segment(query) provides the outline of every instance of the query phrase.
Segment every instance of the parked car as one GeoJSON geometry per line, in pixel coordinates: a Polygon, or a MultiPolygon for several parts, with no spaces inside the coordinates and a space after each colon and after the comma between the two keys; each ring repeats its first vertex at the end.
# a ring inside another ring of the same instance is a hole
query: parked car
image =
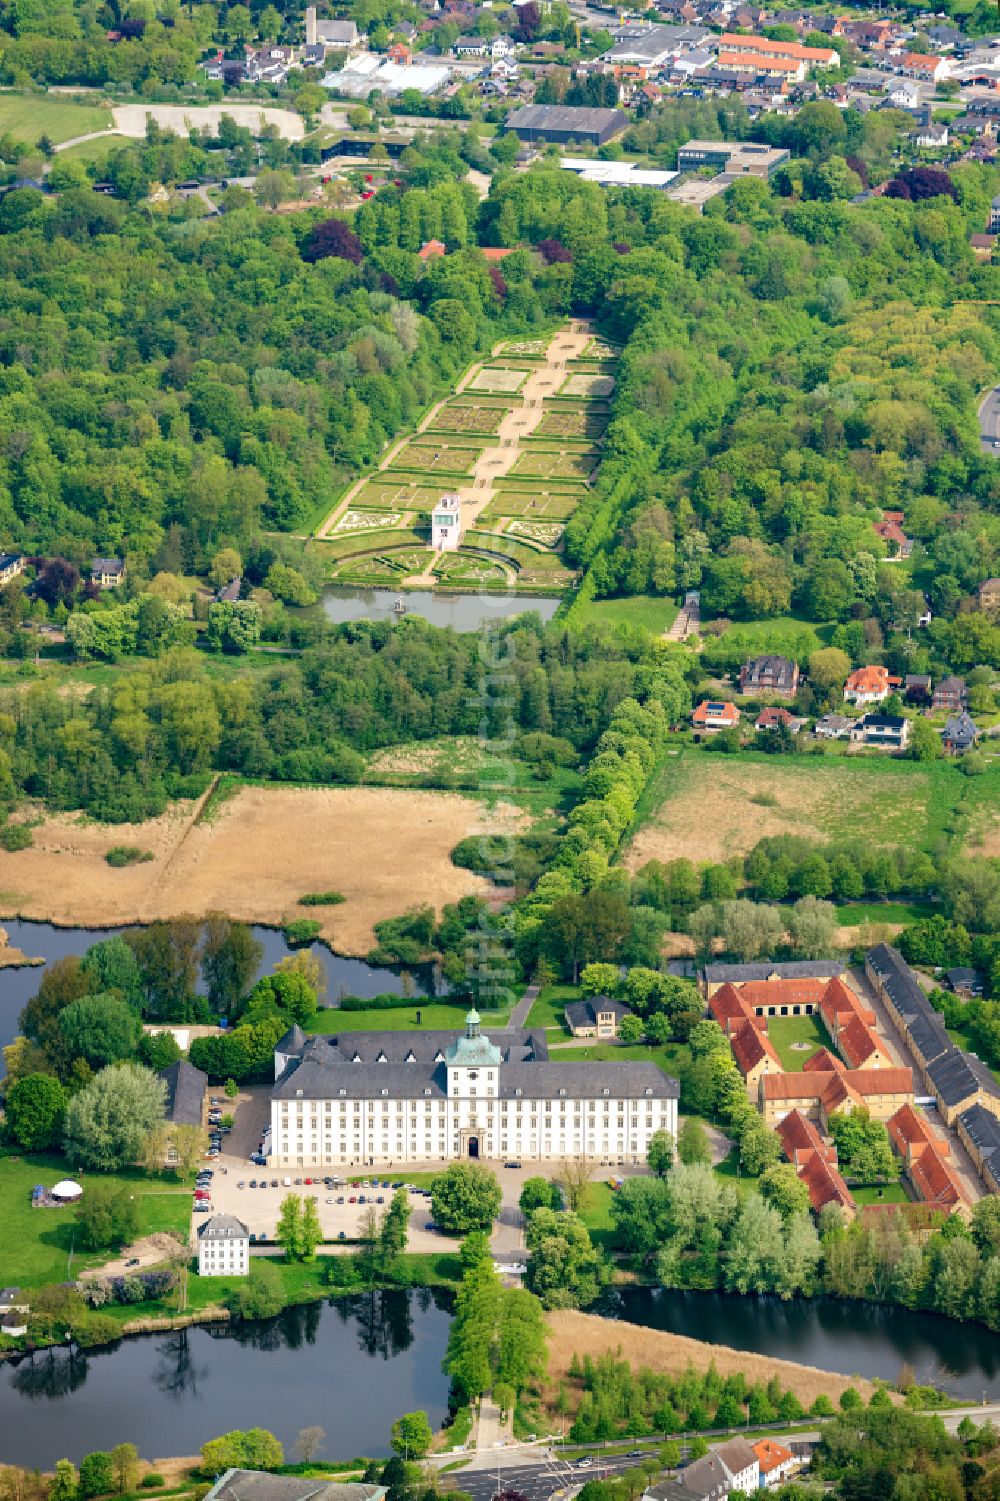
{"type": "Polygon", "coordinates": [[[132,1257],[126,1261],[125,1265],[127,1269],[128,1268],[139,1265],[139,1257],[132,1257]]]}
{"type": "Polygon", "coordinates": [[[588,1468],[593,1466],[594,1461],[591,1456],[586,1456],[578,1461],[577,1468],[588,1468]]]}
{"type": "Polygon", "coordinates": [[[211,1212],[212,1207],[210,1203],[198,1203],[194,1205],[193,1211],[195,1214],[211,1212]]]}
{"type": "Polygon", "coordinates": [[[240,1190],[244,1189],[245,1185],[244,1180],[239,1180],[236,1187],[240,1190]]]}
{"type": "Polygon", "coordinates": [[[376,1201],[377,1204],[384,1204],[385,1200],[385,1196],[381,1194],[377,1196],[376,1201]]]}
{"type": "Polygon", "coordinates": [[[275,1188],[279,1187],[279,1181],[276,1177],[271,1180],[271,1187],[275,1188]]]}
{"type": "Polygon", "coordinates": [[[313,1179],[307,1176],[304,1180],[305,1185],[309,1186],[313,1184],[313,1179]]]}
{"type": "Polygon", "coordinates": [[[254,1190],[257,1186],[257,1181],[255,1177],[249,1181],[249,1188],[254,1190]]]}
{"type": "Polygon", "coordinates": [[[338,1240],[342,1241],[346,1240],[346,1232],[342,1230],[338,1234],[338,1240]]]}
{"type": "Polygon", "coordinates": [[[345,1203],[345,1199],[344,1195],[338,1195],[335,1202],[339,1205],[343,1205],[345,1203]]]}
{"type": "Polygon", "coordinates": [[[351,1204],[356,1204],[357,1200],[356,1196],[350,1195],[348,1202],[351,1204]]]}

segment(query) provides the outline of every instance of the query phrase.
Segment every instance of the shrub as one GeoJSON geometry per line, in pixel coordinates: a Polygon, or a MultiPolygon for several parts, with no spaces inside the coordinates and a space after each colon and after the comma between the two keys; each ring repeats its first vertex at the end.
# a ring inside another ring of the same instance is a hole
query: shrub
{"type": "Polygon", "coordinates": [[[27,826],[22,824],[8,824],[0,828],[0,845],[6,852],[15,852],[31,847],[33,840],[31,829],[27,826]]]}
{"type": "Polygon", "coordinates": [[[321,924],[318,920],[310,919],[297,919],[286,924],[283,931],[287,943],[291,946],[305,945],[314,941],[318,936],[321,930],[321,924]]]}
{"type": "Polygon", "coordinates": [[[135,846],[121,845],[113,847],[106,852],[105,859],[109,866],[117,868],[125,867],[138,863],[144,863],[152,861],[154,857],[151,852],[135,846]]]}
{"type": "Polygon", "coordinates": [[[158,1472],[150,1471],[142,1478],[140,1484],[143,1489],[152,1489],[164,1486],[166,1482],[164,1476],[158,1472]]]}
{"type": "Polygon", "coordinates": [[[335,891],[308,893],[299,898],[299,904],[306,906],[320,906],[337,905],[343,903],[346,899],[342,893],[335,891]]]}

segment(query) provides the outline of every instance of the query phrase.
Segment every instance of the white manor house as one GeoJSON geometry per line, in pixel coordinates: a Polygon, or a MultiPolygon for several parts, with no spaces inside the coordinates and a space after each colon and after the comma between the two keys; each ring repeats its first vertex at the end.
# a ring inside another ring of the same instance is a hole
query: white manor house
{"type": "Polygon", "coordinates": [[[544,1031],[499,1030],[483,1035],[478,1013],[469,1011],[465,1031],[356,1032],[308,1037],[295,1025],[276,1045],[269,1162],[272,1167],[349,1166],[486,1158],[537,1160],[573,1156],[625,1164],[643,1162],[652,1133],[664,1128],[676,1137],[679,1085],[651,1062],[556,1062],[549,1059],[544,1031]]]}

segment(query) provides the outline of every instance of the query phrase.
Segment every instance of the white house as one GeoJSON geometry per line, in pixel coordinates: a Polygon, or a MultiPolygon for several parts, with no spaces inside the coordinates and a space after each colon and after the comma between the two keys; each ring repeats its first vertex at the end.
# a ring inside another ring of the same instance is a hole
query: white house
{"type": "Polygon", "coordinates": [[[271,1168],[516,1158],[544,1160],[569,1156],[643,1164],[652,1133],[664,1129],[676,1136],[679,1084],[650,1062],[566,1063],[550,1059],[544,1031],[499,1030],[483,1035],[478,1013],[469,1011],[465,1031],[349,1032],[307,1038],[296,1028],[275,1045],[275,1082],[271,1097],[271,1168]]]}
{"type": "Polygon", "coordinates": [[[242,1221],[231,1215],[215,1214],[198,1226],[198,1273],[203,1276],[246,1275],[249,1270],[249,1231],[242,1221]]]}
{"type": "Polygon", "coordinates": [[[751,1495],[760,1488],[760,1470],[758,1457],[750,1443],[741,1436],[737,1436],[720,1445],[714,1446],[714,1452],[722,1462],[731,1477],[730,1490],[740,1491],[747,1495],[751,1495]]]}
{"type": "Polygon", "coordinates": [[[444,494],[433,508],[431,525],[432,537],[432,546],[436,551],[458,550],[461,538],[460,497],[456,494],[444,494]]]}

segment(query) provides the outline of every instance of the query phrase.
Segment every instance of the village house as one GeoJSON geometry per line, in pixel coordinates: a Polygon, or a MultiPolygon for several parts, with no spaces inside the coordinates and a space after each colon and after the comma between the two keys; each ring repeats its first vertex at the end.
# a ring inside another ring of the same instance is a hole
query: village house
{"type": "Polygon", "coordinates": [[[9,1338],[20,1338],[27,1334],[30,1306],[26,1296],[20,1287],[13,1286],[0,1289],[0,1333],[9,1338]]]}
{"type": "Polygon", "coordinates": [[[967,1219],[971,1211],[968,1195],[950,1160],[951,1148],[947,1140],[932,1131],[925,1115],[913,1105],[907,1104],[887,1121],[887,1130],[894,1149],[902,1161],[909,1181],[921,1200],[935,1208],[958,1213],[967,1219]]]}
{"type": "Polygon", "coordinates": [[[861,707],[883,702],[900,683],[900,679],[891,675],[883,664],[874,664],[856,669],[848,677],[845,683],[843,695],[845,701],[861,707]]]}
{"type": "Polygon", "coordinates": [[[894,1066],[894,1061],[885,1044],[877,1034],[875,1012],[864,1005],[858,996],[840,976],[828,982],[820,1003],[819,1012],[828,1033],[843,1057],[852,1068],[894,1066]]]}
{"type": "Polygon", "coordinates": [[[768,705],[764,707],[759,714],[754,726],[755,730],[759,732],[778,730],[784,728],[794,735],[803,728],[805,721],[802,717],[793,715],[789,710],[781,706],[768,705]]]}
{"type": "Polygon", "coordinates": [[[0,586],[1,588],[23,572],[25,560],[21,554],[13,553],[0,553],[0,586]]]}
{"type": "Polygon", "coordinates": [[[743,664],[740,673],[740,693],[745,694],[771,694],[779,697],[793,698],[797,690],[799,681],[799,669],[797,663],[785,657],[777,655],[762,655],[750,659],[743,664]]]}
{"type": "Polygon", "coordinates": [[[815,1123],[798,1110],[792,1110],[779,1121],[776,1128],[784,1153],[809,1191],[811,1207],[816,1214],[828,1203],[836,1203],[848,1221],[855,1217],[856,1205],[848,1187],[839,1170],[837,1148],[823,1139],[815,1123]]]}
{"type": "Polygon", "coordinates": [[[943,710],[956,714],[968,704],[968,693],[965,680],[956,676],[947,676],[939,681],[932,694],[932,710],[943,710]]]}
{"type": "Polygon", "coordinates": [[[944,728],[942,739],[944,748],[949,754],[956,755],[963,754],[976,746],[980,732],[967,710],[963,709],[959,714],[949,717],[944,728]]]}
{"type": "Polygon", "coordinates": [[[814,726],[813,733],[816,738],[834,740],[849,739],[855,720],[851,717],[828,712],[819,718],[814,726]]]}
{"type": "Polygon", "coordinates": [[[981,974],[973,967],[959,966],[946,970],[944,977],[949,989],[955,994],[965,999],[971,999],[980,997],[985,993],[981,974]]]}
{"type": "Polygon", "coordinates": [[[91,581],[96,584],[101,590],[118,589],[125,579],[125,565],[122,559],[115,557],[95,557],[91,564],[91,581]]]}
{"type": "Polygon", "coordinates": [[[978,1104],[1000,1118],[1000,1087],[989,1068],[975,1055],[958,1048],[948,1035],[940,1016],[934,1009],[916,976],[897,949],[883,942],[870,950],[865,959],[866,974],[881,999],[907,1047],[927,1093],[934,1096],[945,1124],[949,1127],[964,1113],[978,1104]]]}
{"type": "MultiPolygon", "coordinates": [[[[978,589],[978,600],[980,609],[985,613],[994,614],[1000,613],[1000,578],[992,577],[983,582],[978,589]]],[[[998,228],[1000,228],[1000,194],[995,201],[997,206],[998,228]]],[[[991,229],[993,228],[991,213],[991,229]]]]}
{"type": "Polygon", "coordinates": [[[764,1439],[756,1442],[752,1446],[757,1457],[759,1466],[761,1488],[775,1488],[784,1484],[799,1464],[792,1450],[772,1439],[764,1439]]]}
{"type": "Polygon", "coordinates": [[[869,713],[853,723],[850,734],[851,743],[867,747],[897,752],[905,750],[909,742],[910,726],[909,721],[902,717],[875,713],[869,713]]]}
{"type": "Polygon", "coordinates": [[[763,1016],[780,1016],[810,1014],[819,1006],[827,983],[833,978],[844,974],[847,965],[838,960],[796,960],[783,962],[763,961],[744,963],[712,963],[705,966],[702,975],[702,983],[706,1001],[721,987],[728,984],[738,988],[757,1014],[763,1016]],[[767,989],[759,988],[766,982],[767,989]]]}
{"type": "Polygon", "coordinates": [[[931,54],[923,54],[905,51],[895,64],[898,71],[907,77],[927,83],[936,83],[948,73],[948,62],[942,57],[931,54]]]}
{"type": "Polygon", "coordinates": [[[710,734],[738,726],[741,717],[739,708],[733,703],[715,700],[703,700],[692,713],[692,723],[695,728],[710,734]]]}
{"type": "Polygon", "coordinates": [[[907,702],[918,704],[929,704],[931,700],[932,680],[930,674],[907,674],[904,679],[904,694],[907,702]]]}
{"type": "Polygon", "coordinates": [[[988,1193],[1000,1194],[1000,1118],[977,1103],[958,1118],[957,1127],[959,1137],[969,1154],[988,1193]]]}
{"type": "Polygon", "coordinates": [[[282,1475],[245,1469],[229,1469],[217,1478],[205,1497],[205,1501],[382,1501],[388,1491],[385,1486],[359,1482],[346,1482],[336,1479],[318,1478],[312,1475],[282,1475]]]}
{"type": "Polygon", "coordinates": [[[874,525],[874,530],[877,536],[886,544],[888,551],[887,561],[896,561],[909,558],[912,553],[913,544],[911,539],[905,534],[899,522],[894,519],[884,519],[874,525]]]}
{"type": "Polygon", "coordinates": [[[766,1125],[775,1127],[790,1110],[797,1110],[827,1130],[830,1114],[865,1107],[873,1118],[885,1121],[905,1104],[913,1102],[913,1082],[911,1069],[899,1067],[855,1070],[847,1068],[824,1048],[807,1060],[801,1072],[766,1073],[761,1077],[759,1087],[759,1105],[766,1125]]]}
{"type": "Polygon", "coordinates": [[[581,1001],[567,1003],[565,1010],[566,1023],[574,1037],[594,1037],[600,1039],[614,1039],[618,1037],[620,1024],[624,1018],[633,1014],[630,1008],[623,1003],[600,994],[581,1001]]]}
{"type": "Polygon", "coordinates": [[[200,1276],[247,1275],[249,1271],[249,1231],[242,1221],[231,1215],[216,1213],[198,1225],[198,1272],[200,1276]]]}

